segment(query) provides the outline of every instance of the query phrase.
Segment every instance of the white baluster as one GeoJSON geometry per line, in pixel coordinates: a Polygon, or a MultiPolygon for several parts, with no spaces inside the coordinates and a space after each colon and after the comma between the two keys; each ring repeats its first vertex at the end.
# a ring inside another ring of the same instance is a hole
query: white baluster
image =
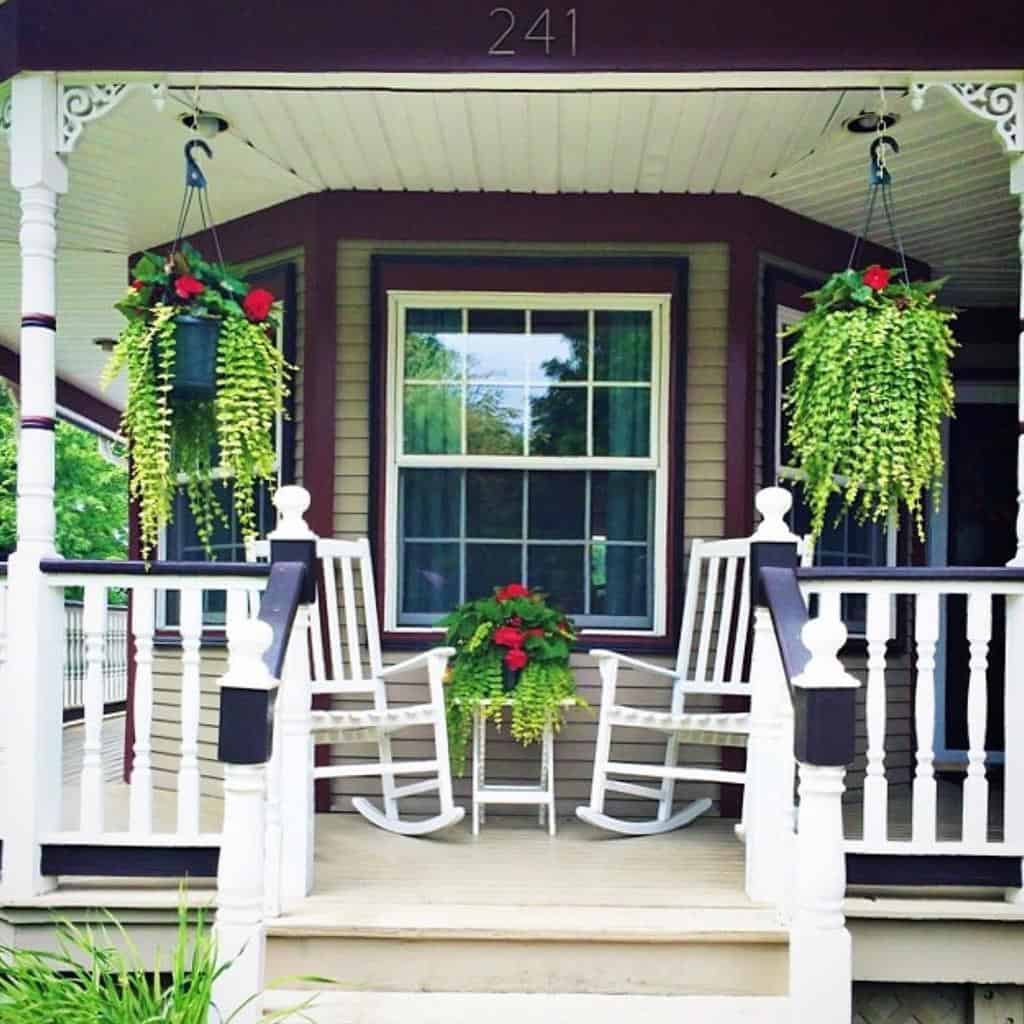
{"type": "Polygon", "coordinates": [[[987,839],[988,815],[988,783],[985,772],[985,747],[987,716],[987,679],[988,653],[992,624],[992,598],[988,592],[975,592],[968,595],[967,618],[967,636],[970,650],[968,696],[967,700],[968,754],[968,767],[963,789],[962,837],[965,842],[984,843],[987,839]]]}
{"type": "MultiPolygon", "coordinates": [[[[258,1024],[262,1019],[261,998],[249,999],[263,991],[265,939],[263,920],[265,892],[266,765],[224,764],[224,816],[218,874],[217,911],[215,930],[219,962],[231,966],[219,974],[214,984],[214,1002],[225,1020],[229,1018],[236,1024],[258,1024]]],[[[270,626],[257,620],[249,620],[238,625],[232,638],[228,671],[220,683],[225,686],[267,690],[275,685],[261,659],[274,638],[270,626]]]]}
{"type": "MultiPolygon", "coordinates": [[[[852,1014],[852,943],[843,912],[846,882],[842,802],[846,766],[799,763],[799,827],[796,839],[796,877],[794,911],[790,932],[790,994],[793,1022],[813,1021],[817,1024],[849,1024],[852,1014]]],[[[837,655],[846,640],[846,630],[838,617],[813,619],[803,627],[802,640],[812,655],[803,673],[793,681],[794,688],[833,689],[856,688],[859,684],[845,670],[837,655]]]]}
{"type": "Polygon", "coordinates": [[[887,838],[887,822],[888,794],[885,767],[886,715],[886,647],[889,630],[889,595],[872,591],[867,598],[867,685],[866,698],[867,762],[864,792],[864,811],[863,834],[867,843],[883,843],[887,838]]]}
{"type": "Polygon", "coordinates": [[[84,695],[84,739],[80,795],[81,803],[80,830],[97,835],[103,831],[104,805],[102,762],[103,685],[107,600],[106,587],[102,584],[90,584],[85,587],[83,618],[86,668],[84,695]]]}
{"type": "MultiPolygon", "coordinates": [[[[1006,598],[1005,705],[1005,751],[1003,808],[1004,812],[1004,839],[1008,847],[1018,851],[1024,849],[1024,741],[1024,688],[1014,683],[1024,677],[1024,594],[1012,594],[1006,598]]],[[[1017,902],[1024,902],[1024,890],[1012,889],[1006,892],[1007,899],[1017,902]]]]}
{"type": "Polygon", "coordinates": [[[936,783],[934,775],[935,667],[935,652],[939,629],[939,600],[937,592],[925,592],[917,594],[915,635],[917,655],[917,677],[915,701],[915,726],[917,741],[916,764],[912,795],[912,841],[916,844],[933,845],[936,841],[936,783]]]}
{"type": "Polygon", "coordinates": [[[182,589],[180,593],[181,617],[180,630],[182,641],[181,708],[181,740],[179,770],[177,780],[177,832],[184,835],[197,835],[199,831],[199,791],[198,736],[200,709],[200,647],[202,627],[202,591],[198,589],[182,589]]]}
{"type": "Polygon", "coordinates": [[[155,591],[144,587],[137,587],[132,594],[132,628],[135,644],[135,659],[136,668],[133,701],[134,746],[130,781],[129,826],[131,832],[138,835],[150,835],[153,829],[152,812],[152,777],[151,738],[153,703],[153,648],[155,591]]]}

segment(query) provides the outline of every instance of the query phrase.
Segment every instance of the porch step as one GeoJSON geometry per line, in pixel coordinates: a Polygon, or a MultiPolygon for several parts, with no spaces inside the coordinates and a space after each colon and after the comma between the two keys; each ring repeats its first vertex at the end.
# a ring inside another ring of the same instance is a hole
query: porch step
{"type": "Polygon", "coordinates": [[[467,993],[565,994],[673,996],[781,996],[787,992],[788,936],[771,911],[763,908],[554,906],[392,904],[384,906],[349,903],[330,905],[317,901],[314,908],[268,922],[266,977],[270,980],[312,974],[337,980],[334,991],[467,993]]]}
{"type": "MultiPolygon", "coordinates": [[[[749,997],[549,994],[381,992],[329,992],[315,993],[313,1006],[305,1012],[315,1024],[476,1024],[485,1019],[488,1024],[523,1024],[526,1020],[550,1024],[614,1024],[643,1019],[644,1024],[705,1024],[784,1024],[788,1019],[788,999],[784,997],[749,997]]],[[[282,990],[265,993],[265,1011],[301,1005],[310,993],[282,990]]]]}

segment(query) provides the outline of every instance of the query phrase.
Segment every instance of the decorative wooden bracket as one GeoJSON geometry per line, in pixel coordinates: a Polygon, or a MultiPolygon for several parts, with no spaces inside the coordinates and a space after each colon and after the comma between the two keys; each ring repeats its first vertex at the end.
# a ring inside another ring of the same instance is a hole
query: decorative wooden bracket
{"type": "Polygon", "coordinates": [[[1024,83],[921,82],[912,84],[910,92],[912,108],[917,111],[923,108],[925,95],[930,88],[937,86],[945,90],[973,115],[994,124],[996,134],[1009,154],[1024,154],[1024,83]]]}
{"type": "MultiPolygon", "coordinates": [[[[100,119],[116,108],[131,91],[140,88],[148,90],[155,106],[158,110],[162,109],[166,99],[167,89],[165,82],[155,83],[125,83],[61,85],[58,90],[58,108],[57,153],[67,154],[73,151],[82,134],[87,123],[100,119]]],[[[9,133],[12,121],[12,97],[9,90],[6,95],[0,94],[0,133],[5,134],[9,133]]]]}

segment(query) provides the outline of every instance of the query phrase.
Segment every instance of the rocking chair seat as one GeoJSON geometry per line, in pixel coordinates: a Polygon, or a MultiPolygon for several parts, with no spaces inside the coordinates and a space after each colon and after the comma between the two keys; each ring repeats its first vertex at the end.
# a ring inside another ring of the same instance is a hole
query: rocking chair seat
{"type": "Polygon", "coordinates": [[[608,720],[611,725],[649,729],[676,735],[681,743],[687,743],[745,747],[750,728],[750,713],[679,713],[665,712],[615,705],[609,709],[608,720]]]}
{"type": "Polygon", "coordinates": [[[311,730],[319,739],[338,742],[368,742],[417,725],[430,725],[436,720],[438,712],[432,704],[423,704],[379,710],[330,711],[314,710],[311,715],[311,730]]]}

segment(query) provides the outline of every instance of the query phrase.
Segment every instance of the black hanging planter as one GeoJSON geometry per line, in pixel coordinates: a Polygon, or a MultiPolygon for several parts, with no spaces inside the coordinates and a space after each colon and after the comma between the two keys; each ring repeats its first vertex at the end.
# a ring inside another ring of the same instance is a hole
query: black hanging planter
{"type": "Polygon", "coordinates": [[[215,318],[182,314],[175,317],[175,347],[173,393],[175,397],[192,400],[213,398],[216,388],[216,357],[222,321],[215,318]]]}
{"type": "Polygon", "coordinates": [[[507,693],[513,692],[517,687],[522,669],[512,669],[502,662],[502,678],[503,690],[507,693]]]}

